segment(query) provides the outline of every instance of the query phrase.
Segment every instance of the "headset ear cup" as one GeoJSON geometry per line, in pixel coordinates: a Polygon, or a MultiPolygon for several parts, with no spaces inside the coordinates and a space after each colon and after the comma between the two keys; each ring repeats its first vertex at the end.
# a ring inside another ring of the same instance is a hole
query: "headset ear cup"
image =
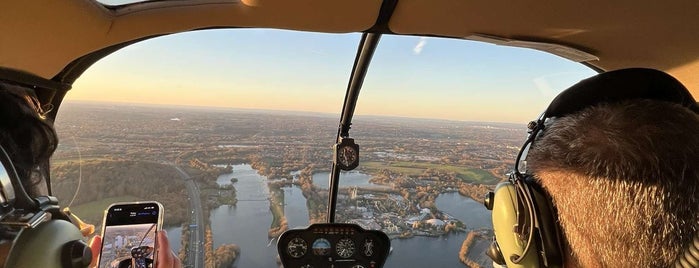
{"type": "Polygon", "coordinates": [[[63,267],[63,262],[62,249],[66,244],[83,238],[81,233],[72,223],[62,220],[51,220],[40,224],[34,228],[30,228],[22,229],[14,240],[7,259],[5,263],[5,267],[40,267],[44,268],[63,267]]]}
{"type": "MultiPolygon", "coordinates": [[[[492,202],[493,207],[492,216],[493,227],[498,246],[508,268],[516,267],[520,268],[531,267],[539,267],[540,262],[537,254],[531,254],[539,250],[532,248],[525,256],[526,241],[522,241],[518,233],[515,231],[518,225],[518,208],[519,206],[516,187],[510,182],[504,182],[496,185],[495,193],[492,202]],[[516,264],[512,262],[514,256],[523,256],[523,259],[516,264]]],[[[527,213],[525,210],[519,213],[527,213]]],[[[536,247],[536,245],[531,246],[536,247]]]]}
{"type": "Polygon", "coordinates": [[[536,245],[543,253],[544,259],[542,260],[545,267],[561,267],[563,264],[563,254],[560,229],[555,216],[557,214],[553,205],[544,190],[536,183],[529,181],[525,183],[532,193],[535,205],[535,212],[538,222],[537,226],[540,239],[538,239],[540,245],[536,245]]]}

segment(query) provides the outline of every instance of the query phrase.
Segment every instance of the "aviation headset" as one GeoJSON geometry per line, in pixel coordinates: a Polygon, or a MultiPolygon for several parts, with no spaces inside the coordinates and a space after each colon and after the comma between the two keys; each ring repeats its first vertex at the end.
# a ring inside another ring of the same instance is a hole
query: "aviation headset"
{"type": "MultiPolygon", "coordinates": [[[[495,238],[486,254],[497,263],[509,267],[562,267],[564,261],[562,240],[556,217],[556,212],[548,196],[536,182],[533,176],[526,171],[526,155],[539,134],[545,129],[546,119],[565,116],[602,103],[614,103],[634,99],[648,99],[676,103],[699,114],[699,107],[686,88],[676,79],[661,71],[641,68],[634,68],[606,72],[581,81],[560,93],[538,119],[528,124],[529,135],[517,156],[514,169],[507,181],[497,185],[495,191],[487,194],[483,204],[491,211],[495,238]]],[[[693,242],[676,262],[677,268],[699,267],[699,233],[696,233],[693,242]]]]}
{"type": "MultiPolygon", "coordinates": [[[[48,196],[30,197],[24,188],[22,182],[6,150],[0,144],[0,232],[6,235],[13,234],[14,239],[4,267],[87,267],[92,259],[90,248],[82,241],[83,236],[80,231],[59,208],[57,198],[48,196]]],[[[0,90],[6,90],[5,86],[10,86],[2,83],[0,90]]]]}

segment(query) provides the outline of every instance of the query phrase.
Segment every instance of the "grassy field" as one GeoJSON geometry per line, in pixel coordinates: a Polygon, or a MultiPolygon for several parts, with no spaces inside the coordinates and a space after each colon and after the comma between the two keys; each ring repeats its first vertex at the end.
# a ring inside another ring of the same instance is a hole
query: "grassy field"
{"type": "Polygon", "coordinates": [[[430,163],[420,163],[400,161],[395,161],[393,162],[362,162],[360,167],[366,170],[372,172],[383,170],[387,170],[409,176],[417,176],[423,174],[424,170],[431,169],[446,172],[452,172],[456,173],[458,177],[464,181],[469,182],[487,184],[493,184],[498,182],[499,180],[489,172],[484,170],[449,165],[445,165],[430,163]]]}
{"type": "Polygon", "coordinates": [[[92,202],[86,203],[80,205],[74,206],[70,208],[72,212],[82,219],[92,224],[96,225],[100,225],[104,214],[104,210],[106,210],[110,204],[118,202],[142,201],[142,199],[132,196],[126,196],[107,198],[92,202]]]}

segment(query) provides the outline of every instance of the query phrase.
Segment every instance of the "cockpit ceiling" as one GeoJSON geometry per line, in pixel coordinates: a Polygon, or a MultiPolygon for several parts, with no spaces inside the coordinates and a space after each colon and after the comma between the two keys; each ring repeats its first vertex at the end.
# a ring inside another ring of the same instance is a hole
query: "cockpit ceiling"
{"type": "MultiPolygon", "coordinates": [[[[699,2],[693,0],[667,1],[642,1],[626,2],[597,0],[583,1],[556,1],[543,3],[536,1],[413,0],[400,0],[388,24],[388,31],[397,34],[439,36],[459,38],[482,34],[520,40],[547,42],[565,45],[596,55],[601,60],[588,63],[605,70],[639,66],[657,68],[670,72],[688,86],[696,98],[699,94],[699,49],[699,21],[695,18],[699,11],[699,2]]],[[[378,0],[331,1],[323,0],[198,0],[158,1],[127,5],[120,9],[109,9],[91,0],[58,1],[46,0],[26,1],[0,1],[0,33],[0,66],[21,70],[51,79],[70,62],[86,54],[113,45],[145,37],[206,28],[233,27],[271,28],[334,33],[360,32],[370,29],[376,22],[383,2],[378,0]]]]}
{"type": "Polygon", "coordinates": [[[121,9],[111,10],[92,0],[79,0],[65,1],[43,0],[24,1],[20,0],[0,1],[0,63],[2,67],[22,70],[46,78],[52,78],[57,74],[70,62],[84,55],[109,46],[146,37],[207,28],[230,27],[270,28],[335,33],[359,32],[368,29],[375,23],[381,5],[381,1],[373,0],[333,1],[319,0],[245,0],[237,2],[208,0],[148,2],[138,4],[128,5],[121,9]]]}

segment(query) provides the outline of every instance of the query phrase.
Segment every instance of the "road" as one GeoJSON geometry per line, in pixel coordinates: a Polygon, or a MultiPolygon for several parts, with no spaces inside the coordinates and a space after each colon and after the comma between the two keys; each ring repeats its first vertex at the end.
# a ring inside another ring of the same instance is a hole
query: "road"
{"type": "Polygon", "coordinates": [[[204,268],[204,251],[203,244],[205,236],[204,231],[204,216],[199,193],[199,189],[195,181],[183,170],[178,166],[171,164],[178,171],[185,182],[188,193],[188,197],[192,213],[190,221],[190,240],[188,244],[189,246],[187,250],[188,261],[185,265],[185,267],[204,268]],[[196,226],[196,229],[191,228],[192,224],[196,226]]]}

